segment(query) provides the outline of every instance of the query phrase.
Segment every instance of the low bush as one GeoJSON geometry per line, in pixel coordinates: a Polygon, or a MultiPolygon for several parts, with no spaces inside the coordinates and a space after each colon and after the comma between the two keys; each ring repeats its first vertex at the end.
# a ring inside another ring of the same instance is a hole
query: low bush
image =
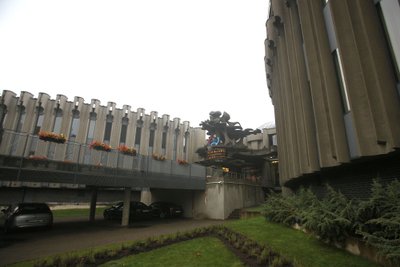
{"type": "Polygon", "coordinates": [[[360,202],[357,214],[358,226],[356,233],[362,236],[367,243],[377,248],[380,255],[386,257],[391,262],[399,266],[400,264],[400,181],[396,180],[385,187],[375,180],[372,186],[372,193],[370,199],[360,202]]]}
{"type": "Polygon", "coordinates": [[[376,248],[381,255],[393,264],[400,264],[400,182],[396,180],[385,186],[377,181],[373,182],[370,199],[351,201],[328,185],[326,197],[319,199],[314,195],[310,189],[300,189],[298,193],[290,196],[284,196],[273,193],[267,200],[264,206],[264,215],[267,220],[291,226],[298,224],[320,239],[326,242],[343,244],[348,237],[362,238],[369,244],[376,248]]]}

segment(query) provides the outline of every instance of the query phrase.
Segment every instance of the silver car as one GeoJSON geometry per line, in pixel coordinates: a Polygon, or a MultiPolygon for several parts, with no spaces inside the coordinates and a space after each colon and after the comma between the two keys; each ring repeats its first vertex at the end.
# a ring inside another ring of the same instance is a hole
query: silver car
{"type": "Polygon", "coordinates": [[[43,203],[20,203],[12,205],[7,209],[3,209],[2,211],[5,215],[5,219],[4,228],[6,232],[12,230],[21,228],[40,227],[46,227],[50,228],[53,224],[53,215],[50,209],[47,204],[43,203]]]}

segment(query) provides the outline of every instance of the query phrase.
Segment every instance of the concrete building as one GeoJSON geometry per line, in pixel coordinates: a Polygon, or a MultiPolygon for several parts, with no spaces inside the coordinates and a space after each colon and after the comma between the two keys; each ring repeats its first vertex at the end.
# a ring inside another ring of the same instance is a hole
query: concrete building
{"type": "Polygon", "coordinates": [[[261,184],[265,191],[269,191],[270,190],[278,192],[281,191],[281,187],[280,183],[279,178],[277,151],[277,141],[276,128],[264,128],[261,133],[246,136],[243,141],[246,146],[253,151],[254,154],[259,154],[264,153],[269,156],[263,157],[262,177],[261,184]]]}
{"type": "Polygon", "coordinates": [[[1,98],[2,102],[1,107],[3,111],[1,119],[2,127],[2,142],[9,143],[7,147],[2,146],[2,153],[14,154],[23,150],[28,155],[38,154],[47,156],[55,160],[68,160],[75,161],[79,154],[69,146],[65,146],[63,150],[56,151],[49,145],[45,147],[37,147],[37,138],[32,138],[27,145],[16,136],[6,135],[7,131],[37,136],[40,131],[45,131],[64,135],[69,142],[89,144],[95,141],[102,142],[116,149],[121,145],[132,147],[141,155],[161,155],[170,160],[184,160],[190,163],[198,160],[195,150],[204,144],[205,136],[204,131],[199,127],[191,127],[188,121],[181,122],[179,118],[170,119],[169,115],[165,114],[159,117],[157,111],[152,111],[147,115],[142,107],[134,111],[129,105],[125,105],[121,108],[116,108],[116,103],[110,102],[103,106],[98,100],[92,99],[90,103],[84,103],[84,98],[76,97],[70,102],[65,95],[57,95],[56,99],[51,99],[47,93],[40,93],[36,99],[30,92],[23,92],[18,96],[13,92],[4,90],[1,98]]]}
{"type": "MultiPolygon", "coordinates": [[[[170,119],[165,113],[160,118],[155,110],[147,114],[141,107],[134,111],[127,105],[117,108],[115,103],[109,102],[105,106],[93,98],[90,103],[85,103],[83,98],[76,97],[70,102],[65,95],[58,95],[53,100],[47,93],[40,93],[37,98],[28,92],[15,93],[4,89],[0,99],[0,204],[24,201],[32,201],[56,203],[89,203],[93,212],[96,204],[124,200],[126,204],[131,200],[139,200],[147,204],[156,201],[172,201],[184,207],[186,217],[203,217],[217,219],[226,219],[234,210],[259,204],[264,200],[263,186],[267,186],[267,176],[270,172],[265,171],[257,181],[250,179],[250,173],[233,174],[227,177],[217,170],[212,170],[196,163],[201,159],[195,151],[206,144],[206,133],[201,127],[191,127],[188,121],[181,122],[179,118],[170,119]],[[126,155],[117,149],[122,146],[136,151],[135,155],[126,155]],[[43,132],[47,136],[56,136],[63,141],[43,139],[43,132]],[[95,141],[108,150],[97,150],[92,147],[95,141]]],[[[254,151],[272,147],[274,131],[270,129],[244,142],[254,151]]],[[[127,225],[127,218],[124,214],[123,224],[127,225]]],[[[92,211],[89,219],[95,219],[92,211]]]]}
{"type": "Polygon", "coordinates": [[[323,186],[326,182],[350,196],[357,197],[366,197],[371,180],[377,178],[386,181],[400,177],[399,151],[400,143],[400,30],[400,5],[398,0],[271,0],[269,16],[266,24],[267,36],[265,43],[265,64],[268,89],[275,108],[278,143],[279,170],[281,184],[287,188],[295,190],[304,185],[313,187],[316,192],[323,193],[323,186]]]}

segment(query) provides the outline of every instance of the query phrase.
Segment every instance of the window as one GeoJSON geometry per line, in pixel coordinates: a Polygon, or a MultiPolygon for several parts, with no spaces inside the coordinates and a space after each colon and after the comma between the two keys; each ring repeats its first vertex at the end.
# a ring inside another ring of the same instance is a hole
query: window
{"type": "Polygon", "coordinates": [[[122,119],[122,124],[120,136],[120,144],[125,144],[126,142],[128,123],[129,125],[129,119],[125,117],[123,118],[122,119]]]}
{"type": "Polygon", "coordinates": [[[175,131],[174,139],[173,144],[173,159],[176,160],[177,156],[178,140],[179,134],[180,132],[178,128],[175,131]]]}
{"type": "Polygon", "coordinates": [[[347,89],[344,76],[341,60],[340,56],[339,49],[335,49],[332,54],[334,59],[335,69],[336,74],[338,83],[339,83],[340,93],[342,101],[342,107],[343,111],[345,114],[349,112],[350,112],[350,105],[348,97],[347,89]]]}
{"type": "Polygon", "coordinates": [[[110,141],[112,128],[113,116],[111,115],[107,115],[105,130],[104,135],[104,141],[108,142],[110,141]]]}
{"type": "Polygon", "coordinates": [[[70,131],[69,137],[70,141],[71,139],[75,139],[78,134],[79,126],[80,122],[79,117],[79,112],[74,112],[73,115],[70,131]]]}
{"type": "Polygon", "coordinates": [[[275,134],[268,134],[268,146],[271,147],[274,145],[274,138],[275,134]]]}
{"type": "MultiPolygon", "coordinates": [[[[19,115],[17,123],[15,130],[18,134],[19,133],[22,131],[23,126],[26,116],[26,114],[24,106],[20,106],[19,109],[19,115]]],[[[18,145],[20,142],[20,135],[14,135],[12,139],[11,140],[12,145],[11,146],[11,154],[14,155],[15,155],[17,151],[18,145]]]]}
{"type": "Polygon", "coordinates": [[[150,130],[149,145],[149,147],[153,147],[154,143],[155,132],[154,130],[150,130]]]}
{"type": "Polygon", "coordinates": [[[56,111],[54,123],[53,132],[60,134],[61,129],[62,115],[62,110],[60,109],[56,109],[56,111]]]}
{"type": "Polygon", "coordinates": [[[135,145],[140,145],[141,139],[141,129],[142,131],[141,127],[137,127],[136,130],[135,141],[135,145]]]}
{"type": "Polygon", "coordinates": [[[91,113],[90,116],[89,124],[88,128],[87,139],[87,143],[89,143],[93,141],[95,128],[96,123],[96,119],[97,117],[95,113],[91,113]]]}
{"type": "Polygon", "coordinates": [[[380,0],[379,1],[375,0],[377,2],[376,5],[381,22],[384,30],[386,41],[391,54],[391,62],[393,66],[395,77],[396,75],[399,91],[400,89],[400,31],[397,29],[400,22],[399,12],[400,14],[400,0],[396,1],[380,0]]]}
{"type": "Polygon", "coordinates": [[[167,137],[167,131],[164,131],[162,134],[162,149],[166,149],[167,137]]]}
{"type": "Polygon", "coordinates": [[[36,135],[38,134],[41,129],[42,125],[43,125],[44,117],[43,108],[39,107],[41,108],[38,108],[38,115],[37,117],[35,126],[33,134],[36,135]]]}
{"type": "Polygon", "coordinates": [[[79,111],[77,110],[73,110],[72,115],[72,120],[70,128],[69,139],[68,146],[67,144],[66,157],[64,157],[68,160],[72,160],[73,158],[73,151],[74,153],[75,144],[74,144],[70,142],[74,142],[77,136],[79,128],[80,121],[79,118],[79,111]]]}
{"type": "Polygon", "coordinates": [[[22,106],[21,105],[20,110],[19,119],[17,123],[16,130],[14,131],[18,132],[21,132],[22,130],[22,129],[26,116],[25,108],[22,106]]]}
{"type": "Polygon", "coordinates": [[[186,153],[187,151],[187,149],[189,137],[190,136],[189,132],[186,132],[183,139],[183,152],[186,153]]]}

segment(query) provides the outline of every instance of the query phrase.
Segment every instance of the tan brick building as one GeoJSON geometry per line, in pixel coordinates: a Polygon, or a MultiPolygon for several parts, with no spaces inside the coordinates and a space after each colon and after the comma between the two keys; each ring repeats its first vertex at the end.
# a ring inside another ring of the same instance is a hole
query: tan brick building
{"type": "Polygon", "coordinates": [[[281,184],[294,190],[303,185],[311,185],[320,190],[324,183],[328,183],[350,195],[362,196],[373,178],[391,179],[400,177],[400,159],[399,155],[400,139],[400,29],[400,4],[397,0],[271,0],[269,18],[266,24],[267,36],[265,43],[265,62],[268,87],[275,109],[281,184]]]}

